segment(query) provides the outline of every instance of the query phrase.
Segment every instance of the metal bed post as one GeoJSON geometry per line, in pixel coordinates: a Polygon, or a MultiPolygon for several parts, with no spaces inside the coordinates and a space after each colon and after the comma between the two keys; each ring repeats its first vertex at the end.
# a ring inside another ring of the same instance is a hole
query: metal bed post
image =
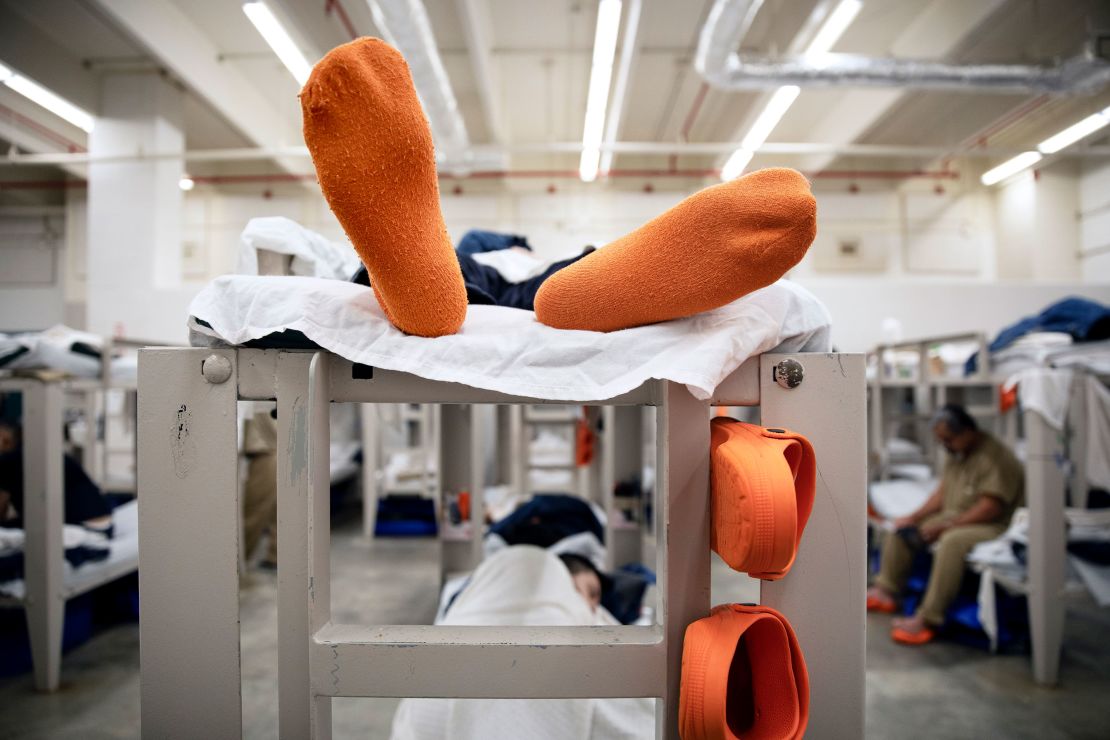
{"type": "Polygon", "coordinates": [[[18,384],[23,396],[24,476],[25,583],[26,587],[25,611],[30,639],[36,688],[41,691],[55,691],[59,687],[62,640],[65,614],[63,529],[64,525],[64,476],[62,418],[62,388],[58,383],[28,380],[18,384]]]}
{"type": "Polygon", "coordinates": [[[1026,409],[1023,413],[1027,442],[1026,465],[1026,496],[1029,513],[1027,594],[1033,655],[1033,672],[1036,683],[1053,686],[1057,681],[1065,613],[1062,598],[1066,575],[1066,533],[1064,515],[1064,477],[1056,461],[1060,436],[1038,412],[1026,409]]]}
{"type": "Polygon", "coordinates": [[[865,592],[866,586],[866,442],[865,371],[863,355],[813,355],[798,356],[764,355],[760,358],[760,422],[767,427],[782,427],[804,434],[814,447],[817,463],[817,485],[814,506],[794,566],[783,580],[762,582],[761,602],[782,612],[792,624],[806,657],[811,689],[808,738],[863,738],[864,731],[865,592]],[[783,360],[805,363],[797,387],[787,388],[775,381],[785,374],[776,368],[783,360]]]}
{"type": "Polygon", "coordinates": [[[644,523],[643,500],[638,500],[633,522],[626,521],[622,510],[617,507],[615,490],[618,483],[628,480],[641,480],[643,467],[643,409],[639,407],[604,406],[603,411],[603,429],[601,447],[601,502],[607,514],[606,539],[608,562],[605,567],[612,570],[628,563],[640,562],[642,558],[642,527],[644,523]]]}
{"type": "Polygon", "coordinates": [[[362,448],[361,484],[363,503],[363,533],[368,540],[375,537],[377,509],[380,496],[380,485],[379,474],[382,463],[380,426],[381,420],[377,404],[359,404],[362,448]]]}
{"type": "Polygon", "coordinates": [[[142,566],[140,570],[141,718],[143,734],[148,737],[183,737],[236,738],[242,734],[239,614],[239,514],[237,428],[237,351],[188,348],[145,350],[140,356],[139,425],[139,519],[142,566]]]}
{"type": "Polygon", "coordinates": [[[438,464],[440,506],[436,508],[441,514],[441,521],[437,522],[440,532],[440,576],[445,581],[450,575],[475,568],[481,560],[484,513],[484,461],[476,407],[472,405],[445,404],[441,407],[438,450],[440,457],[438,464]],[[459,494],[464,490],[469,491],[470,513],[467,530],[452,535],[443,520],[447,517],[446,496],[450,493],[459,494]]]}

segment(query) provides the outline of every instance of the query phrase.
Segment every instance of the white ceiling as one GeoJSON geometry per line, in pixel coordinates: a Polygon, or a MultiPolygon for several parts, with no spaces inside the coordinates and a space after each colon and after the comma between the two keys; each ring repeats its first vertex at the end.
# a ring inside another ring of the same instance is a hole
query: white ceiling
{"type": "MultiPolygon", "coordinates": [[[[0,59],[79,103],[96,110],[100,77],[122,69],[162,70],[187,89],[184,124],[188,149],[258,146],[275,142],[243,128],[232,113],[241,101],[222,99],[184,74],[183,61],[115,10],[128,0],[0,0],[0,59]]],[[[834,50],[875,55],[899,55],[905,52],[957,61],[1047,63],[1078,53],[1093,30],[1110,30],[1110,2],[1100,0],[865,0],[864,8],[834,50]],[[975,7],[988,9],[967,26],[959,21],[975,7]]],[[[595,0],[476,0],[487,8],[492,27],[490,50],[504,141],[508,145],[580,140],[597,8],[595,0]]],[[[637,59],[629,87],[629,102],[620,137],[624,141],[678,142],[684,133],[690,142],[736,142],[766,95],[706,89],[691,60],[711,0],[644,0],[637,59]]],[[[771,142],[862,143],[951,147],[955,152],[967,139],[1035,96],[908,91],[805,90],[772,135],[771,142]]],[[[189,24],[207,43],[221,72],[259,93],[268,114],[281,122],[280,143],[296,144],[300,123],[296,84],[248,22],[237,0],[145,0],[155,21],[189,24]]],[[[457,0],[424,0],[445,66],[473,143],[491,143],[491,126],[481,101],[457,0]]],[[[1031,114],[995,134],[991,146],[1024,147],[1110,103],[1110,90],[1093,96],[1041,101],[1031,114]]],[[[350,38],[335,12],[327,13],[325,0],[270,0],[311,59],[350,38]]],[[[770,55],[786,51],[818,0],[774,0],[765,3],[744,43],[744,50],[770,55]]],[[[615,168],[709,168],[720,165],[720,156],[618,155],[615,168]]],[[[516,153],[510,162],[513,169],[575,169],[574,154],[516,153]]],[[[906,166],[906,161],[824,157],[807,163],[819,169],[906,166]]],[[[377,34],[365,0],[339,0],[359,35],[377,34]]],[[[219,172],[275,170],[273,162],[209,165],[219,172]]],[[[41,121],[70,137],[81,134],[45,113],[41,121]]],[[[797,163],[789,158],[759,155],[752,166],[797,163]]]]}

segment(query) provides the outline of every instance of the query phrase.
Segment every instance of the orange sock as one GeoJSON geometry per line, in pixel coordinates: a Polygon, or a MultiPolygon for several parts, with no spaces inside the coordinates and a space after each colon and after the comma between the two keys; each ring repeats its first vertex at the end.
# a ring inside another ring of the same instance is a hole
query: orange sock
{"type": "Polygon", "coordinates": [[[534,302],[538,320],[555,328],[610,331],[684,317],[722,306],[775,281],[801,260],[816,235],[816,205],[805,178],[791,169],[766,169],[701,190],[638,229],[551,276],[541,287],[534,302]]]}
{"type": "Polygon", "coordinates": [[[403,332],[428,337],[457,333],[466,315],[467,299],[461,271],[442,218],[432,137],[405,61],[399,52],[379,39],[362,38],[331,50],[314,68],[301,93],[305,137],[323,193],[369,272],[371,284],[388,319],[403,332]]]}

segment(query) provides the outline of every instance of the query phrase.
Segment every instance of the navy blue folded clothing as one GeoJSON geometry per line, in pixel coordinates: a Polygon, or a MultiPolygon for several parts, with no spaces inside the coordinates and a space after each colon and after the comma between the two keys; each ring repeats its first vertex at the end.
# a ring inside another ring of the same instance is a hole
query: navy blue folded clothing
{"type": "Polygon", "coordinates": [[[499,535],[510,545],[528,544],[546,548],[567,537],[583,532],[592,532],[600,542],[604,543],[604,530],[589,504],[577,497],[565,495],[537,495],[512,513],[490,527],[490,532],[499,535]]]}
{"type": "MultiPolygon", "coordinates": [[[[1034,332],[1056,332],[1067,333],[1077,342],[1095,341],[1110,338],[1110,307],[1084,298],[1069,297],[1048,306],[1038,314],[1024,318],[1001,331],[989,346],[989,352],[996,352],[1005,348],[1024,335],[1034,332]]],[[[969,358],[965,366],[965,373],[969,375],[976,371],[978,364],[978,352],[969,358]]]]}

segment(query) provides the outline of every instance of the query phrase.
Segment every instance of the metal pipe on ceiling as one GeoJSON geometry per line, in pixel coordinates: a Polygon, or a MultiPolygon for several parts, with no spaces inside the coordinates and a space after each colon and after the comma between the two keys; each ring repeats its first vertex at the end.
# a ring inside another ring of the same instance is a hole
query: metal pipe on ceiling
{"type": "MultiPolygon", "coordinates": [[[[812,179],[865,180],[903,180],[907,179],[950,180],[960,179],[959,172],[952,170],[827,170],[806,175],[812,179]]],[[[440,178],[447,181],[467,180],[554,179],[580,179],[578,170],[475,170],[459,175],[441,173],[440,178]]],[[[271,184],[315,181],[315,176],[289,173],[269,173],[252,175],[198,176],[192,178],[196,184],[223,185],[271,184]]],[[[608,176],[614,178],[664,179],[672,178],[691,179],[717,178],[721,172],[717,168],[700,169],[612,169],[608,176]]],[[[86,181],[78,179],[52,179],[44,180],[0,181],[0,191],[29,190],[53,190],[79,188],[87,186],[86,181]]]]}
{"type": "MultiPolygon", "coordinates": [[[[92,155],[85,153],[62,153],[26,154],[15,152],[0,156],[0,166],[85,165],[92,163],[118,163],[172,160],[190,163],[256,161],[309,156],[306,147],[278,147],[274,148],[231,148],[187,151],[183,153],[136,152],[116,155],[92,155]]],[[[791,142],[767,142],[756,151],[761,154],[792,156],[824,154],[873,158],[902,158],[927,160],[940,158],[952,152],[951,146],[917,146],[791,142]]],[[[711,156],[730,152],[737,146],[732,142],[633,142],[601,144],[601,150],[622,154],[711,156]]],[[[472,146],[470,160],[476,169],[489,171],[506,169],[495,164],[511,153],[532,153],[579,154],[583,148],[580,141],[567,142],[538,142],[511,144],[502,146],[472,146]]],[[[972,158],[1012,156],[1025,150],[1011,147],[978,147],[958,156],[972,158]]],[[[1110,156],[1110,146],[1080,146],[1061,152],[1060,156],[1110,156]]],[[[441,169],[450,173],[451,168],[441,162],[441,169]]]]}
{"type": "Polygon", "coordinates": [[[367,0],[376,26],[386,41],[399,50],[408,63],[418,95],[434,136],[437,152],[449,169],[462,172],[473,164],[468,132],[438,50],[426,9],[420,0],[367,0]]]}
{"type": "Polygon", "coordinates": [[[1088,51],[1054,65],[992,64],[965,64],[873,57],[859,55],[831,53],[817,57],[795,56],[773,59],[734,52],[749,29],[763,0],[717,0],[700,35],[695,61],[695,68],[709,84],[722,89],[747,90],[774,88],[786,85],[804,87],[891,87],[1012,94],[1018,93],[1085,94],[1094,93],[1110,82],[1110,63],[1088,51]]]}

